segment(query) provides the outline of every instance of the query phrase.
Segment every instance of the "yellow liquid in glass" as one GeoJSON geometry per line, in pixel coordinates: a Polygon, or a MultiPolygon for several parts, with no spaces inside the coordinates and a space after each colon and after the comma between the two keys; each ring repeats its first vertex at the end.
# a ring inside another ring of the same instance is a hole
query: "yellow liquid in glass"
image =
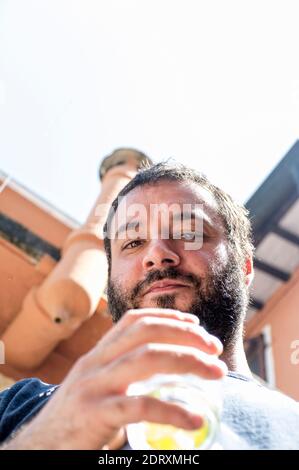
{"type": "Polygon", "coordinates": [[[154,450],[171,450],[196,449],[200,448],[209,435],[209,425],[206,421],[200,429],[193,431],[189,431],[169,425],[165,425],[153,423],[145,423],[145,435],[147,444],[154,450]]]}

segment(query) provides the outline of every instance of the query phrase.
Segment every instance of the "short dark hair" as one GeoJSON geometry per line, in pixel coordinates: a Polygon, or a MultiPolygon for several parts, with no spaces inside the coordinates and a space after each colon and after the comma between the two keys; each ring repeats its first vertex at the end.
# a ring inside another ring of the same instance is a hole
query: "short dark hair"
{"type": "Polygon", "coordinates": [[[249,257],[253,255],[254,249],[252,242],[252,231],[247,209],[233,200],[231,196],[221,189],[210,182],[205,175],[183,165],[176,163],[163,162],[151,166],[140,171],[136,175],[120,192],[117,197],[113,202],[109,212],[107,220],[104,227],[104,243],[110,275],[111,265],[111,243],[109,234],[112,220],[119,204],[119,200],[137,187],[148,185],[154,185],[164,181],[172,181],[194,183],[208,190],[213,196],[218,206],[218,212],[224,224],[229,245],[240,262],[244,262],[249,257]]]}

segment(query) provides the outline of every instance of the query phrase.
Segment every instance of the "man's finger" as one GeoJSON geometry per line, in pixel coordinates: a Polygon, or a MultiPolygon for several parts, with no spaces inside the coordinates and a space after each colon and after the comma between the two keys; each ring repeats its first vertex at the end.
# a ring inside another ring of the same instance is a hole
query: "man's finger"
{"type": "Polygon", "coordinates": [[[143,421],[171,425],[189,430],[200,428],[203,424],[204,420],[199,414],[193,413],[176,404],[162,401],[152,397],[146,396],[131,397],[118,395],[111,396],[105,400],[101,400],[99,415],[99,421],[101,425],[110,428],[112,434],[121,427],[131,423],[143,421]]]}
{"type": "Polygon", "coordinates": [[[223,349],[220,341],[215,337],[210,335],[201,327],[192,322],[186,322],[171,318],[146,316],[140,318],[126,328],[118,338],[118,340],[109,343],[109,347],[101,345],[101,350],[97,356],[97,365],[104,365],[122,355],[144,344],[155,342],[160,343],[184,345],[198,348],[206,353],[220,355],[223,349]]]}
{"type": "Polygon", "coordinates": [[[173,344],[173,345],[153,343],[138,348],[124,355],[100,369],[97,374],[93,373],[89,375],[87,386],[97,394],[99,395],[99,389],[102,396],[108,394],[124,393],[129,385],[134,382],[146,379],[157,373],[166,374],[194,374],[205,379],[218,379],[223,377],[227,372],[227,368],[224,362],[219,360],[217,357],[203,352],[195,348],[173,344]]]}

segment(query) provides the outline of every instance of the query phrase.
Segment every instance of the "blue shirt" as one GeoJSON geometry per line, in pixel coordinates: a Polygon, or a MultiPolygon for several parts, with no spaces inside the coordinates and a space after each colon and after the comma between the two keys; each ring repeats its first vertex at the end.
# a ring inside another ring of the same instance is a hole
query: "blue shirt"
{"type": "MultiPolygon", "coordinates": [[[[224,406],[222,416],[222,422],[227,426],[244,442],[248,448],[261,449],[299,449],[299,405],[296,401],[277,391],[271,390],[254,380],[238,374],[230,372],[224,380],[224,406]]],[[[22,425],[32,419],[48,401],[58,386],[47,384],[34,378],[22,380],[0,393],[0,442],[4,441],[22,425]]]]}

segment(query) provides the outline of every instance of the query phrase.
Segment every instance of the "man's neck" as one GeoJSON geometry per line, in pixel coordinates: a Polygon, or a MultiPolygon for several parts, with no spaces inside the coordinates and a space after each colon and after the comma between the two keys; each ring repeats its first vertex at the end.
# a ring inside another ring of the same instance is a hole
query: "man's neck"
{"type": "Polygon", "coordinates": [[[230,371],[239,373],[252,378],[252,374],[248,365],[243,345],[243,339],[241,334],[240,334],[236,343],[230,348],[228,350],[224,350],[223,354],[219,358],[224,361],[230,371]]]}

